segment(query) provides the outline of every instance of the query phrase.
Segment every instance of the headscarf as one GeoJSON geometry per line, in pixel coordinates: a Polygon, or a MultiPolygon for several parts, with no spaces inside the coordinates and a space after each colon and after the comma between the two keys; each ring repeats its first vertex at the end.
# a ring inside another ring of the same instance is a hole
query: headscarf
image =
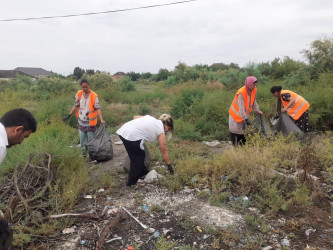
{"type": "Polygon", "coordinates": [[[252,85],[255,83],[254,82],[258,81],[257,80],[257,78],[253,76],[250,76],[246,78],[245,83],[245,84],[248,94],[251,94],[253,89],[256,87],[252,85]]]}

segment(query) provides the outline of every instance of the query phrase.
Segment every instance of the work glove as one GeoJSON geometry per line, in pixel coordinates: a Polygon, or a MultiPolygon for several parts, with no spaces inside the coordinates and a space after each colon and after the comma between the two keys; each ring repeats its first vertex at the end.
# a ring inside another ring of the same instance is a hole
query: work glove
{"type": "Polygon", "coordinates": [[[64,118],[63,121],[65,122],[69,120],[71,116],[70,114],[64,118]]]}
{"type": "Polygon", "coordinates": [[[168,164],[167,166],[170,173],[172,176],[174,173],[174,171],[171,164],[168,164]]]}

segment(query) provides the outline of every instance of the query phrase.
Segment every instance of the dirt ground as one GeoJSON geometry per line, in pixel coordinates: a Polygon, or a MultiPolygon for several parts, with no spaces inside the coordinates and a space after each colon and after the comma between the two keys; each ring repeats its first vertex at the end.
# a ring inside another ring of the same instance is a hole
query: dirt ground
{"type": "MultiPolygon", "coordinates": [[[[142,182],[133,187],[126,187],[127,174],[122,170],[127,155],[123,145],[114,144],[114,158],[107,162],[91,166],[92,170],[98,168],[101,173],[114,169],[118,171],[120,186],[111,192],[105,190],[97,194],[96,198],[81,200],[74,212],[79,213],[94,213],[99,214],[107,205],[108,213],[99,220],[85,219],[77,219],[71,229],[72,233],[64,234],[53,243],[51,241],[51,249],[95,249],[96,244],[103,229],[110,221],[114,220],[116,211],[121,212],[122,218],[120,222],[109,234],[102,249],[126,249],[130,246],[137,246],[141,249],[154,249],[155,237],[163,234],[167,240],[175,243],[175,249],[179,249],[179,246],[190,246],[196,249],[231,249],[222,242],[218,243],[220,247],[216,248],[216,239],[214,229],[227,229],[231,226],[239,239],[239,241],[231,244],[233,249],[257,249],[248,247],[248,242],[262,240],[263,244],[259,249],[265,246],[272,247],[267,249],[283,249],[282,240],[287,237],[290,244],[289,249],[333,249],[333,231],[332,224],[326,221],[330,214],[322,209],[315,207],[305,212],[293,211],[293,214],[282,214],[278,220],[269,220],[269,232],[264,235],[259,232],[249,238],[248,233],[249,228],[245,224],[243,216],[232,209],[211,206],[205,201],[198,197],[198,190],[187,188],[175,193],[171,193],[164,187],[157,183],[149,184],[142,182]],[[125,212],[123,208],[128,210],[149,229],[144,229],[141,225],[125,212]],[[295,213],[299,220],[312,221],[307,224],[295,222],[295,213]],[[304,232],[309,228],[317,229],[307,237],[304,232]],[[295,238],[291,237],[291,231],[295,238]]],[[[219,147],[211,148],[212,153],[220,152],[230,145],[226,143],[219,147]]],[[[250,206],[247,212],[258,217],[262,216],[256,208],[250,206]]],[[[112,136],[113,143],[120,141],[118,137],[112,136]]],[[[97,182],[99,177],[94,176],[97,182]]],[[[90,171],[93,176],[95,171],[90,171]]]]}

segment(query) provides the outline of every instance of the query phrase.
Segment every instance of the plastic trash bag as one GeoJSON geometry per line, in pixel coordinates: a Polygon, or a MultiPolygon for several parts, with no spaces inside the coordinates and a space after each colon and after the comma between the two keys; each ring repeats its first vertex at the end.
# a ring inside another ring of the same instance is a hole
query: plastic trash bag
{"type": "Polygon", "coordinates": [[[280,117],[275,121],[275,123],[272,128],[273,131],[281,132],[285,134],[286,135],[290,135],[288,134],[293,133],[296,135],[303,135],[303,133],[292,120],[286,113],[282,113],[280,117]]]}
{"type": "Polygon", "coordinates": [[[259,132],[266,137],[271,133],[271,129],[270,128],[267,124],[264,119],[261,115],[257,116],[256,116],[253,122],[254,128],[257,131],[255,132],[259,132]]]}
{"type": "MultiPolygon", "coordinates": [[[[148,169],[150,164],[151,158],[151,156],[147,147],[146,148],[146,144],[143,144],[145,153],[145,157],[144,164],[147,169],[148,169]]],[[[128,155],[127,156],[125,160],[124,170],[128,173],[130,172],[130,159],[128,155]]]]}
{"type": "Polygon", "coordinates": [[[110,136],[110,135],[106,130],[105,125],[100,125],[100,126],[96,132],[95,133],[95,137],[88,141],[87,145],[86,143],[86,148],[91,160],[102,161],[107,161],[113,158],[113,149],[112,142],[110,136]]]}

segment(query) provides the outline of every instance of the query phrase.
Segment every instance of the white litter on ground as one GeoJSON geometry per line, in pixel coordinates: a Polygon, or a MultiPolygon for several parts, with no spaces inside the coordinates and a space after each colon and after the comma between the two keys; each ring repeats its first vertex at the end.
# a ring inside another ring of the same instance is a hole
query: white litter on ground
{"type": "Polygon", "coordinates": [[[204,144],[210,147],[215,147],[221,144],[218,140],[215,140],[211,142],[205,141],[203,142],[204,144]]]}

